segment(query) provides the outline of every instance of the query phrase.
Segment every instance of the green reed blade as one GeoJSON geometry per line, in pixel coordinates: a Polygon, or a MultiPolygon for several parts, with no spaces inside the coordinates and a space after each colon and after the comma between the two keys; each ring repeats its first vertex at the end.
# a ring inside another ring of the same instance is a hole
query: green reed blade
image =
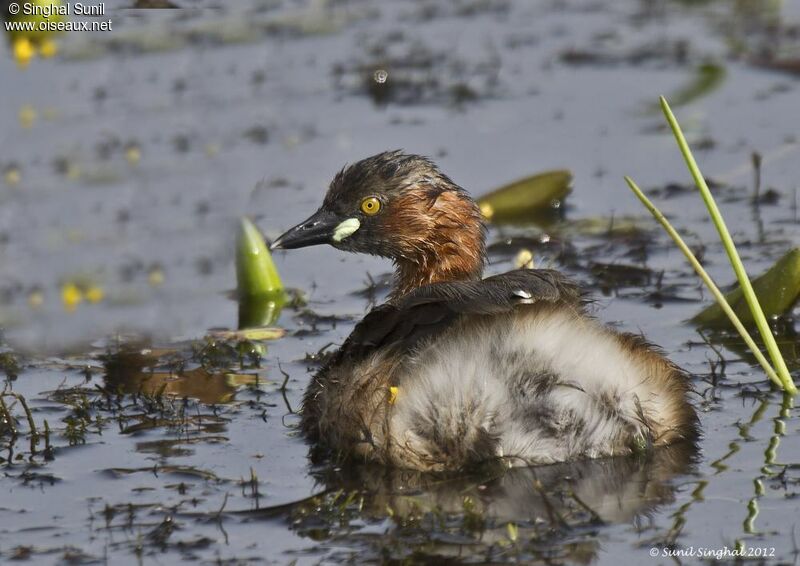
{"type": "Polygon", "coordinates": [[[793,381],[753,289],[739,255],[721,214],[702,174],[696,162],[680,127],[665,98],[661,96],[660,101],[662,110],[672,130],[681,152],[716,227],[743,292],[759,331],[766,346],[784,390],[793,395],[797,394],[797,389],[793,381]]]}
{"type": "Polygon", "coordinates": [[[625,180],[633,192],[663,227],[686,257],[689,262],[704,282],[726,315],[749,347],[769,378],[779,387],[783,387],[783,383],[762,353],[726,299],[722,292],[702,266],[685,242],[659,209],[648,199],[637,185],[631,178],[626,176],[625,180]]]}

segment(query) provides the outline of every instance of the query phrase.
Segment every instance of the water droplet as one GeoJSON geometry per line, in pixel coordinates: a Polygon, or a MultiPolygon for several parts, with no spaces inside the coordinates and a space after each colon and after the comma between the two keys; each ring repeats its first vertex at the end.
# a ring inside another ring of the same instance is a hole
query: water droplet
{"type": "Polygon", "coordinates": [[[373,77],[376,83],[382,84],[386,82],[388,78],[388,72],[383,69],[379,69],[374,72],[373,77]]]}

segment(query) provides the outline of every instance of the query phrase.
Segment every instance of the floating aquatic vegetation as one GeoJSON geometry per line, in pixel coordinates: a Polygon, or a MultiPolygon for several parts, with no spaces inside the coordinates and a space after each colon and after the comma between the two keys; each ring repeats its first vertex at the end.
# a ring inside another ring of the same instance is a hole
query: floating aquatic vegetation
{"type": "Polygon", "coordinates": [[[212,337],[228,340],[248,340],[257,341],[278,339],[284,336],[286,331],[280,328],[266,327],[249,327],[242,330],[214,330],[209,333],[212,337]]]}
{"type": "Polygon", "coordinates": [[[283,292],[283,285],[268,248],[261,233],[249,219],[242,217],[236,245],[237,291],[239,297],[261,297],[283,292]]]}
{"type": "Polygon", "coordinates": [[[515,224],[550,220],[558,213],[564,199],[571,191],[572,174],[566,170],[554,170],[527,177],[503,186],[481,197],[477,201],[484,217],[489,221],[496,224],[508,223],[515,224]]]}
{"type": "Polygon", "coordinates": [[[303,327],[294,333],[295,336],[299,336],[316,335],[322,332],[319,326],[329,326],[335,329],[338,324],[346,322],[353,322],[353,317],[348,315],[326,314],[321,314],[308,307],[299,309],[295,317],[295,321],[303,327]]]}
{"type": "Polygon", "coordinates": [[[228,371],[233,367],[237,366],[241,369],[250,368],[260,368],[262,359],[267,350],[263,344],[249,340],[232,340],[218,339],[212,336],[208,336],[203,340],[193,344],[194,353],[192,357],[208,372],[228,371]]]}
{"type": "Polygon", "coordinates": [[[571,220],[567,220],[558,226],[558,232],[566,236],[580,236],[605,238],[618,237],[632,237],[645,236],[652,229],[643,222],[644,217],[634,216],[596,216],[571,220]]]}
{"type": "Polygon", "coordinates": [[[12,351],[7,349],[0,350],[0,369],[6,376],[8,380],[15,380],[21,371],[21,363],[18,355],[12,351]]]}
{"type": "Polygon", "coordinates": [[[289,32],[306,36],[328,35],[334,33],[349,23],[369,15],[369,10],[360,10],[349,7],[342,9],[327,0],[314,0],[303,7],[277,14],[269,19],[265,24],[266,29],[271,32],[289,32]]]}
{"type": "Polygon", "coordinates": [[[242,218],[236,245],[237,290],[239,305],[239,328],[268,326],[274,323],[287,299],[283,285],[268,248],[261,233],[249,219],[242,218]]]}
{"type": "MultiPolygon", "coordinates": [[[[765,272],[752,281],[753,290],[766,316],[771,317],[786,313],[796,301],[800,292],[800,246],[789,251],[765,272]]],[[[730,323],[719,304],[712,304],[692,318],[692,322],[702,327],[719,328],[729,327],[730,323]]],[[[754,319],[740,286],[736,288],[724,296],[739,318],[746,325],[752,324],[754,319]]]]}
{"type": "Polygon", "coordinates": [[[618,66],[622,65],[639,66],[647,63],[670,64],[681,64],[685,62],[687,55],[687,42],[682,39],[666,41],[662,38],[654,41],[649,40],[644,43],[624,49],[614,49],[596,40],[589,47],[570,47],[559,54],[560,61],[567,65],[576,66],[588,65],[595,66],[618,66]]]}
{"type": "Polygon", "coordinates": [[[650,269],[633,265],[592,262],[590,265],[590,270],[592,274],[602,287],[616,288],[632,286],[635,287],[643,287],[649,285],[654,274],[650,269]]]}
{"type": "Polygon", "coordinates": [[[253,328],[257,331],[262,328],[268,327],[273,324],[278,320],[280,313],[285,304],[286,298],[283,293],[277,293],[272,296],[258,297],[243,297],[239,298],[238,320],[238,328],[245,329],[253,328]]]}
{"type": "MultiPolygon", "coordinates": [[[[40,437],[38,430],[31,411],[25,397],[19,394],[8,392],[0,393],[0,434],[11,436],[11,444],[14,443],[19,435],[19,430],[17,424],[18,420],[11,410],[15,404],[21,405],[23,411],[28,425],[28,434],[30,437],[30,442],[31,452],[34,453],[40,437]]],[[[0,462],[5,461],[1,457],[0,462]]]]}

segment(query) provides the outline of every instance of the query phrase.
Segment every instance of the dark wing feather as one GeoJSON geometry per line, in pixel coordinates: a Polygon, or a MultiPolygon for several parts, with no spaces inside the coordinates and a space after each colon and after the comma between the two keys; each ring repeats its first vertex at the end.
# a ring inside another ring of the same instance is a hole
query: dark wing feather
{"type": "Polygon", "coordinates": [[[428,285],[411,292],[395,302],[382,305],[372,310],[356,327],[342,348],[341,355],[362,357],[374,349],[398,345],[404,349],[412,348],[424,339],[444,331],[461,315],[491,315],[509,312],[522,305],[544,302],[580,305],[581,295],[576,285],[557,271],[540,269],[521,269],[477,281],[466,281],[428,285]]]}

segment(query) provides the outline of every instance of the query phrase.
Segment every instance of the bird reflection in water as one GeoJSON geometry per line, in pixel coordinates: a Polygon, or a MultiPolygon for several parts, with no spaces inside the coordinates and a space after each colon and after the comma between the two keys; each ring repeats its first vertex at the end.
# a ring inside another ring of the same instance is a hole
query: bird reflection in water
{"type": "Polygon", "coordinates": [[[339,530],[352,533],[352,520],[382,522],[380,532],[367,529],[364,535],[347,539],[380,546],[375,552],[386,553],[388,541],[393,540],[402,548],[414,547],[414,556],[421,558],[481,557],[490,561],[492,552],[507,552],[511,546],[530,560],[546,556],[576,563],[591,563],[597,556],[601,547],[594,528],[603,524],[634,524],[638,527],[662,507],[675,501],[681,477],[693,473],[698,450],[689,442],[651,450],[647,455],[591,459],[541,466],[489,471],[485,474],[452,476],[366,465],[343,468],[328,467],[315,472],[324,491],[322,495],[296,505],[291,514],[294,528],[300,535],[344,540],[336,536],[339,530]],[[332,509],[346,497],[359,503],[356,513],[343,522],[341,513],[326,513],[326,499],[332,509]],[[331,520],[323,529],[320,523],[321,517],[331,520]]]}

